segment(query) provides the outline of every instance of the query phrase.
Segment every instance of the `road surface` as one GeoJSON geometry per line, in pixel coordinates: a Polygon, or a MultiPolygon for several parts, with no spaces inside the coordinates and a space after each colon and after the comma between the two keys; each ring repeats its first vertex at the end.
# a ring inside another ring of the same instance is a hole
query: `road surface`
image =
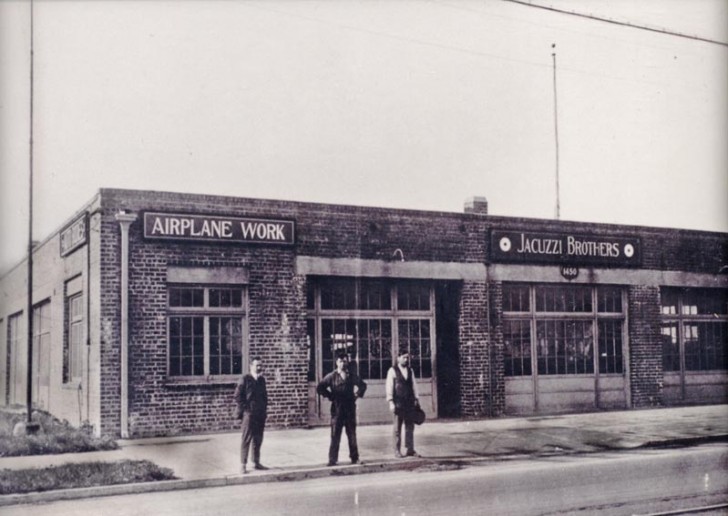
{"type": "MultiPolygon", "coordinates": [[[[460,468],[454,464],[442,464],[411,472],[380,473],[292,482],[283,482],[109,497],[31,505],[22,505],[0,508],[3,516],[76,516],[91,515],[120,516],[146,514],[162,516],[244,514],[255,515],[440,515],[495,515],[598,514],[603,515],[645,514],[684,508],[728,504],[728,445],[719,443],[684,449],[650,450],[499,462],[488,460],[460,468]]],[[[704,514],[727,514],[727,505],[704,514]]]]}

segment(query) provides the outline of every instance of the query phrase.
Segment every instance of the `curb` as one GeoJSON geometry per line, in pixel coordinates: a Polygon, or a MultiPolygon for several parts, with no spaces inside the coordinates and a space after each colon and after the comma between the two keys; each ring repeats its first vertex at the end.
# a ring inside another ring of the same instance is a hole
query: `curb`
{"type": "Polygon", "coordinates": [[[0,507],[5,506],[108,496],[135,494],[239,485],[247,485],[287,481],[296,481],[328,477],[410,470],[426,466],[436,465],[439,461],[424,459],[411,459],[404,462],[373,462],[360,465],[346,465],[331,467],[319,467],[280,471],[270,471],[266,473],[254,473],[246,475],[235,475],[206,479],[182,480],[170,480],[78,488],[18,494],[0,495],[0,507]]]}

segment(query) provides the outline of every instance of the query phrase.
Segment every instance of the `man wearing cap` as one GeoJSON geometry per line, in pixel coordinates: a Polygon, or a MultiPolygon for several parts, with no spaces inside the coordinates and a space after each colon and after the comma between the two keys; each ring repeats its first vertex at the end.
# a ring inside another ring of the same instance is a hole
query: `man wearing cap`
{"type": "Polygon", "coordinates": [[[414,413],[415,407],[419,407],[419,399],[417,385],[413,371],[410,365],[410,357],[407,351],[401,350],[398,355],[397,364],[389,369],[386,380],[386,396],[390,410],[393,414],[393,435],[394,457],[399,458],[403,457],[401,450],[401,430],[403,423],[405,428],[405,456],[412,457],[420,457],[414,447],[414,413]]]}
{"type": "Polygon", "coordinates": [[[336,361],[336,370],[326,375],[317,386],[317,393],[331,401],[331,436],[328,460],[328,466],[337,465],[342,429],[345,429],[349,447],[349,453],[352,464],[360,464],[356,433],[356,399],[364,396],[367,386],[357,375],[349,370],[349,360],[347,354],[338,354],[336,361]]]}

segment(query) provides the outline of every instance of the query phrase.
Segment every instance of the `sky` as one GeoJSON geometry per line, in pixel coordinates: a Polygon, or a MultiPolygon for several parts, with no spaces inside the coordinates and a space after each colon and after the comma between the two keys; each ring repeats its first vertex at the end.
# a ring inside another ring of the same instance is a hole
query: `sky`
{"type": "MultiPolygon", "coordinates": [[[[535,8],[503,0],[384,1],[282,0],[35,0],[33,40],[33,239],[42,240],[58,229],[101,188],[129,188],[355,205],[460,212],[467,198],[485,196],[492,215],[555,219],[557,167],[560,219],[728,232],[728,0],[532,0],[538,4],[656,30],[648,30],[535,8]],[[703,41],[664,32],[701,37],[703,41]]],[[[23,259],[27,249],[30,163],[30,1],[0,0],[0,274],[23,259]]]]}

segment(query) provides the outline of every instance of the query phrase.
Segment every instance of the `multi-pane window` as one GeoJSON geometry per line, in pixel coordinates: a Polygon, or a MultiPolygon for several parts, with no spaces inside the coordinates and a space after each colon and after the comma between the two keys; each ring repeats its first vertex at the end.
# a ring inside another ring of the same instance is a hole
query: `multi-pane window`
{"type": "Polygon", "coordinates": [[[389,287],[379,280],[362,279],[354,282],[343,279],[329,279],[322,282],[320,294],[321,300],[321,308],[325,310],[345,310],[349,309],[368,310],[391,310],[391,299],[389,287]]]}
{"type": "Polygon", "coordinates": [[[661,328],[664,371],[668,372],[722,370],[728,369],[728,291],[719,289],[661,288],[661,309],[662,319],[661,328]]]}
{"type": "Polygon", "coordinates": [[[386,373],[392,362],[391,350],[392,344],[392,335],[391,320],[383,319],[322,319],[322,363],[324,372],[334,370],[336,356],[340,353],[345,353],[351,358],[351,364],[362,378],[369,379],[381,379],[386,377],[386,373]]]}
{"type": "Polygon", "coordinates": [[[571,375],[594,374],[596,369],[601,374],[622,374],[624,365],[623,348],[623,335],[624,319],[621,287],[608,286],[503,284],[503,302],[504,372],[506,376],[530,376],[535,362],[538,375],[571,375]]]}
{"type": "Polygon", "coordinates": [[[191,286],[170,286],[168,290],[169,372],[170,377],[196,377],[238,375],[242,373],[246,292],[243,287],[191,286]]]}
{"type": "Polygon", "coordinates": [[[593,325],[591,321],[573,320],[540,320],[536,322],[537,332],[537,366],[539,375],[592,374],[594,370],[593,353],[593,325]]]}
{"type": "Polygon", "coordinates": [[[410,364],[417,378],[432,378],[432,341],[430,329],[430,320],[426,319],[401,319],[398,324],[399,334],[399,349],[408,351],[410,358],[410,364]]]}
{"type": "Polygon", "coordinates": [[[320,360],[320,374],[324,375],[335,368],[335,358],[341,352],[347,353],[356,372],[364,379],[383,380],[396,359],[398,349],[405,349],[411,354],[411,366],[418,378],[432,378],[432,355],[434,314],[431,299],[432,287],[428,282],[410,281],[385,281],[378,279],[358,278],[323,278],[310,281],[307,296],[309,315],[307,322],[307,334],[309,342],[309,381],[314,381],[317,376],[317,360],[320,360]],[[316,357],[317,349],[321,349],[321,358],[316,357]]]}
{"type": "Polygon", "coordinates": [[[81,293],[67,297],[66,301],[67,333],[63,351],[63,382],[67,383],[81,379],[82,375],[83,349],[83,332],[84,328],[83,305],[83,298],[81,293]]]}
{"type": "Polygon", "coordinates": [[[504,320],[503,325],[504,340],[506,344],[506,352],[504,358],[504,366],[505,376],[528,376],[532,374],[531,337],[530,324],[530,320],[504,320]]]}

